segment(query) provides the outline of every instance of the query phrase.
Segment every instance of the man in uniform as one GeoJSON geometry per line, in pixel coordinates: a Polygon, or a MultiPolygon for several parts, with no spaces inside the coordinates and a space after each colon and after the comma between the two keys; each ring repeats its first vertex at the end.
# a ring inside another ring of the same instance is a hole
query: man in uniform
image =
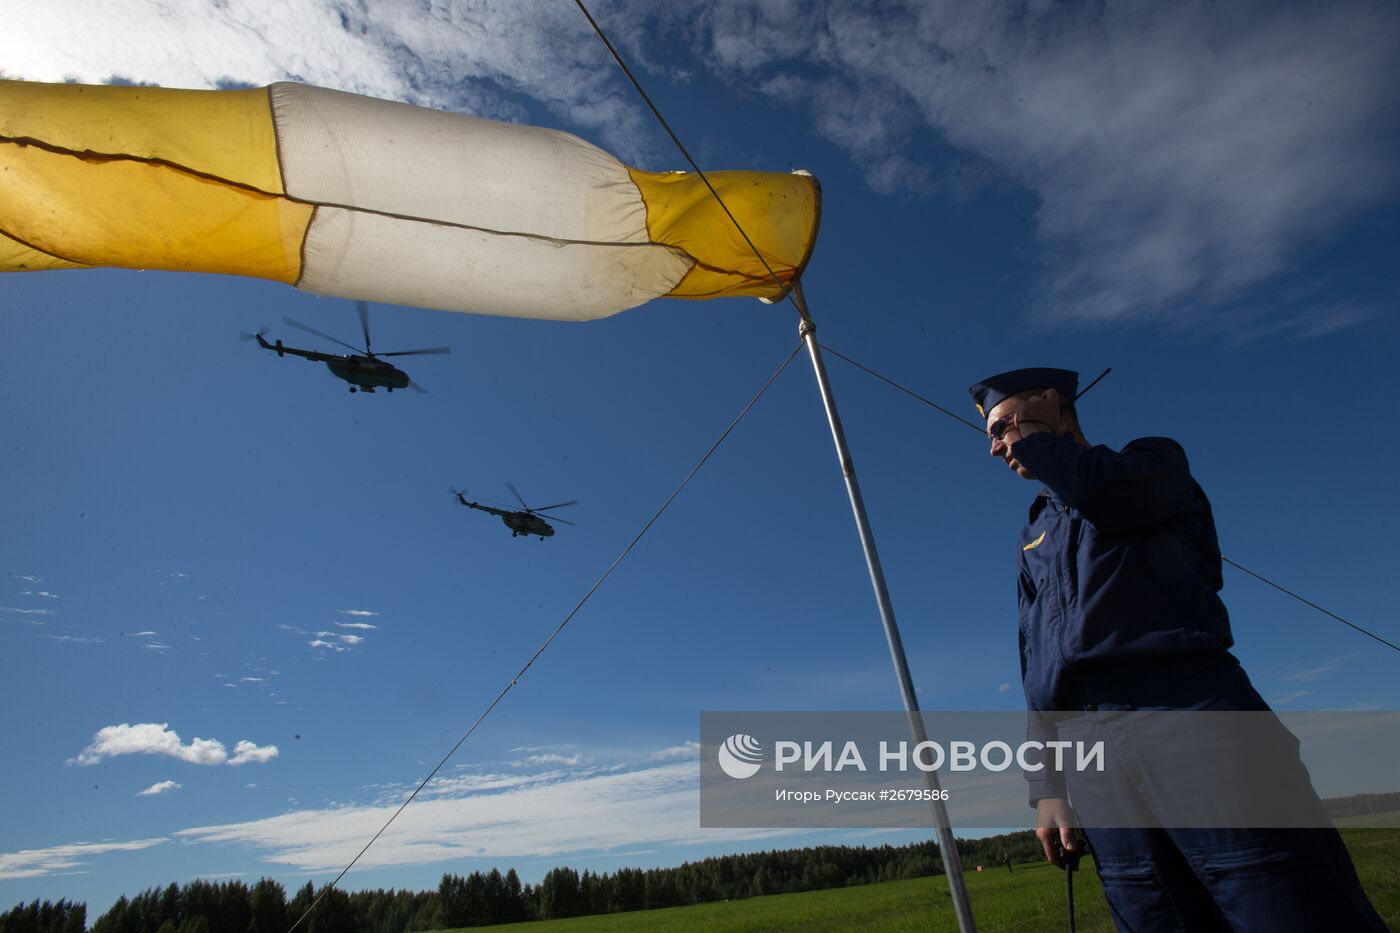
{"type": "MultiPolygon", "coordinates": [[[[1209,500],[1191,475],[1183,448],[1168,438],[1135,439],[1118,451],[1086,441],[1074,405],[1079,377],[1067,370],[1036,367],[986,378],[969,389],[987,426],[991,453],[1020,477],[1043,484],[1020,540],[1018,586],[1022,680],[1031,719],[1030,738],[1055,739],[1080,717],[1096,718],[1099,710],[1269,710],[1234,656],[1228,616],[1221,598],[1221,558],[1209,500]]],[[[1089,841],[1116,924],[1121,931],[1385,931],[1385,926],[1367,899],[1335,829],[1154,828],[1149,824],[1095,828],[1094,813],[1085,813],[1089,841]]],[[[1048,769],[1029,775],[1031,804],[1037,809],[1037,834],[1052,864],[1063,863],[1057,847],[1078,854],[1075,815],[1061,774],[1048,769]]],[[[1271,750],[1283,773],[1316,807],[1316,798],[1293,746],[1275,741],[1271,750]]],[[[1096,806],[1108,798],[1096,792],[1083,806],[1096,806]]],[[[1170,759],[1147,763],[1146,767],[1168,769],[1170,759]]]]}

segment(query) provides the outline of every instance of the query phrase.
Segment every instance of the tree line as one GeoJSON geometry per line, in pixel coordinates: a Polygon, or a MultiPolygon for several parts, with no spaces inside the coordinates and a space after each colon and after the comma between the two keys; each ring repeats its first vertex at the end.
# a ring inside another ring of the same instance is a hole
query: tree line
{"type": "MultiPolygon", "coordinates": [[[[622,868],[610,873],[555,867],[535,885],[522,884],[515,870],[444,874],[436,891],[377,890],[348,893],[306,883],[289,899],[281,883],[265,878],[250,886],[241,881],[211,882],[201,880],[149,889],[130,898],[123,896],[93,923],[90,933],[284,933],[319,896],[323,899],[300,928],[310,933],[402,933],[648,909],[875,883],[942,873],[936,843],[928,841],[901,846],[823,846],[712,857],[671,868],[622,868]]],[[[33,902],[0,915],[0,933],[85,933],[85,904],[33,902]]],[[[966,871],[981,865],[991,869],[1042,858],[1040,845],[1030,831],[956,842],[966,871]]]]}

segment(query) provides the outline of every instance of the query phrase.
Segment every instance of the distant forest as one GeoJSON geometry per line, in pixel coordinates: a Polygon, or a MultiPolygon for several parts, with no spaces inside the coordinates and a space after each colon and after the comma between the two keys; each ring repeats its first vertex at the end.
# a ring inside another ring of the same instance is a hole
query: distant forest
{"type": "MultiPolygon", "coordinates": [[[[251,886],[239,881],[216,883],[198,881],[147,890],[130,898],[123,896],[89,928],[94,933],[285,933],[319,895],[324,898],[299,929],[312,933],[401,933],[647,909],[865,884],[942,873],[936,845],[930,841],[898,847],[826,846],[715,857],[670,868],[648,869],[623,868],[611,873],[580,872],[568,867],[553,868],[537,885],[522,884],[515,870],[444,875],[437,891],[362,891],[350,893],[305,884],[289,900],[282,885],[266,878],[251,886]]],[[[86,933],[86,905],[79,903],[34,901],[0,915],[0,933],[86,933]]],[[[957,842],[964,869],[1009,870],[1011,865],[1042,859],[1041,847],[1031,831],[957,842]]]]}
{"type": "MultiPolygon", "coordinates": [[[[622,868],[611,874],[555,867],[537,885],[521,884],[516,871],[444,875],[437,890],[421,892],[376,890],[348,893],[307,883],[289,900],[282,885],[266,878],[249,887],[242,882],[213,883],[202,881],[147,890],[131,898],[123,896],[91,926],[91,933],[285,933],[319,896],[322,902],[299,928],[310,933],[402,933],[648,909],[875,883],[943,873],[936,845],[931,841],[897,847],[826,846],[717,857],[661,869],[622,868]]],[[[1011,870],[1015,864],[1040,861],[1044,855],[1032,831],[956,841],[964,870],[1011,870]]],[[[0,914],[0,933],[87,933],[85,903],[35,901],[0,914]]],[[[1323,803],[1333,818],[1400,811],[1400,792],[1326,799],[1323,803]]]]}

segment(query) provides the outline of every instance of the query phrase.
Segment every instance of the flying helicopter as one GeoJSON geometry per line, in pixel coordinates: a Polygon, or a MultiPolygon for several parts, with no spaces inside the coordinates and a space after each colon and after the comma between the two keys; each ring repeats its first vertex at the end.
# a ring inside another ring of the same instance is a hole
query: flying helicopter
{"type": "MultiPolygon", "coordinates": [[[[578,504],[573,500],[533,509],[527,505],[513,484],[505,483],[521,504],[522,510],[503,509],[467,499],[464,491],[450,490],[464,507],[484,511],[499,517],[507,527],[511,529],[513,537],[523,535],[537,535],[541,540],[555,534],[555,529],[539,513],[552,509],[578,504]]],[[[554,516],[548,516],[553,521],[571,525],[577,524],[554,516]]]]}
{"type": "Polygon", "coordinates": [[[364,300],[355,301],[364,337],[364,349],[356,347],[288,317],[283,317],[284,323],[352,350],[354,354],[334,354],[285,346],[281,339],[268,343],[262,331],[243,335],[244,339],[255,339],[262,348],[276,352],[280,358],[289,354],[310,360],[324,362],[333,375],[351,384],[349,392],[373,393],[379,386],[391,392],[396,389],[411,388],[421,394],[426,393],[425,389],[411,380],[405,372],[382,358],[390,357],[451,353],[449,346],[382,353],[372,352],[368,319],[368,305],[364,300]]]}

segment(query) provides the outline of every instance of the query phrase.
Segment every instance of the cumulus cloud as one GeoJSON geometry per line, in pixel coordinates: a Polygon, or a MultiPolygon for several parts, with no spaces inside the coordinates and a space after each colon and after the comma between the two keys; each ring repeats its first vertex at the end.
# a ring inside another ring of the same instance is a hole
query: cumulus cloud
{"type": "Polygon", "coordinates": [[[55,846],[43,849],[22,850],[11,853],[0,853],[0,880],[41,877],[62,872],[85,870],[91,858],[111,852],[136,851],[159,845],[167,841],[164,837],[124,842],[112,842],[94,843],[82,842],[55,846]]]}
{"type": "Polygon", "coordinates": [[[181,788],[182,785],[172,780],[165,780],[152,785],[138,792],[137,796],[155,796],[164,794],[181,788]]]}
{"type": "Polygon", "coordinates": [[[234,749],[235,755],[228,760],[228,764],[234,766],[250,763],[264,763],[278,757],[279,751],[275,745],[261,746],[246,740],[237,742],[234,749]]]}
{"type": "Polygon", "coordinates": [[[236,743],[234,756],[231,760],[223,743],[214,739],[193,738],[189,744],[183,744],[177,733],[169,729],[167,723],[124,724],[103,727],[94,735],[93,742],[69,762],[82,766],[93,765],[107,758],[130,754],[150,754],[163,755],[192,764],[214,766],[227,764],[239,765],[251,762],[265,762],[277,757],[278,753],[276,746],[259,747],[246,740],[236,743]]]}

